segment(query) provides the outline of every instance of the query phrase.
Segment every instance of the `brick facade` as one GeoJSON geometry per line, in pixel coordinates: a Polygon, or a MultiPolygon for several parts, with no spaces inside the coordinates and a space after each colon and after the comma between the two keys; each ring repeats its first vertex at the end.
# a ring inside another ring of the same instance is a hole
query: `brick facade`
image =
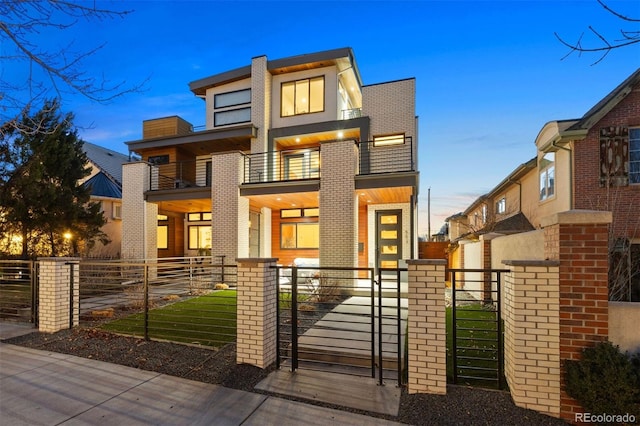
{"type": "Polygon", "coordinates": [[[640,127],[640,84],[638,84],[612,110],[591,127],[585,139],[575,142],[574,157],[575,172],[575,209],[591,209],[612,211],[614,219],[612,225],[612,233],[614,237],[626,236],[631,237],[637,237],[640,230],[640,216],[634,206],[640,206],[640,185],[601,187],[599,182],[600,172],[600,129],[611,126],[640,127]]]}
{"type": "Polygon", "coordinates": [[[43,258],[39,259],[39,292],[38,321],[39,331],[52,333],[79,325],[79,258],[43,258]],[[70,324],[71,302],[71,273],[73,269],[73,317],[72,324],[70,324]]]}
{"type": "Polygon", "coordinates": [[[145,202],[144,192],[150,188],[150,165],[145,162],[123,164],[122,229],[122,247],[121,254],[123,259],[151,259],[157,257],[157,222],[158,208],[157,204],[145,202]]]}
{"type": "Polygon", "coordinates": [[[446,348],[445,279],[446,260],[407,260],[408,268],[408,393],[423,393],[446,394],[446,348]]]}
{"type": "Polygon", "coordinates": [[[212,184],[212,256],[219,256],[224,255],[228,259],[248,256],[249,244],[249,200],[244,197],[239,197],[238,188],[243,178],[243,155],[239,152],[231,152],[212,155],[212,169],[214,186],[212,184]]]}
{"type": "Polygon", "coordinates": [[[505,375],[511,395],[516,405],[557,417],[560,413],[560,370],[559,277],[559,261],[506,261],[505,264],[512,270],[505,276],[503,293],[504,343],[504,353],[505,375]]]}
{"type": "MultiPolygon", "coordinates": [[[[561,361],[579,359],[581,349],[608,339],[608,246],[609,226],[612,220],[612,212],[592,211],[567,211],[545,218],[542,222],[545,234],[545,257],[559,262],[559,305],[560,343],[559,352],[561,361]]],[[[560,416],[571,421],[575,413],[584,412],[576,401],[568,396],[564,390],[564,376],[561,376],[561,397],[560,416]]]]}
{"type": "Polygon", "coordinates": [[[357,250],[358,212],[358,202],[355,190],[355,177],[357,165],[357,148],[352,140],[323,142],[320,151],[322,165],[323,165],[319,195],[320,214],[319,223],[320,241],[319,246],[320,266],[335,267],[357,267],[358,254],[357,250]]]}
{"type": "Polygon", "coordinates": [[[237,259],[237,363],[253,365],[264,369],[276,361],[277,350],[276,343],[277,294],[276,289],[276,269],[271,267],[276,265],[276,259],[237,259]]]}

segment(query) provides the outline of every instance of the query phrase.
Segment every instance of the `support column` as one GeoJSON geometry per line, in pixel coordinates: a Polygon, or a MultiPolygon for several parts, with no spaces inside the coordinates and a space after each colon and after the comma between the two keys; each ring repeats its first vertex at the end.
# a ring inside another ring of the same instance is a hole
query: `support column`
{"type": "Polygon", "coordinates": [[[322,168],[321,181],[319,194],[320,214],[319,220],[320,236],[319,251],[321,267],[357,267],[358,251],[357,237],[358,225],[358,202],[355,190],[355,180],[357,161],[357,148],[352,139],[344,141],[332,141],[322,143],[320,152],[322,168]]]}
{"type": "Polygon", "coordinates": [[[504,300],[503,310],[504,326],[504,357],[505,375],[512,398],[517,406],[538,411],[557,418],[560,413],[560,349],[559,302],[559,261],[504,261],[511,271],[505,275],[503,292],[504,300]]]}
{"type": "Polygon", "coordinates": [[[239,195],[239,186],[242,182],[243,177],[244,157],[240,152],[231,152],[212,155],[212,183],[212,234],[212,241],[211,254],[215,257],[224,255],[228,259],[234,259],[238,257],[248,257],[249,253],[249,200],[239,195]]]}
{"type": "Polygon", "coordinates": [[[408,268],[408,388],[409,394],[418,393],[446,394],[446,321],[445,298],[445,274],[446,260],[407,260],[408,268]]]}
{"type": "Polygon", "coordinates": [[[79,258],[57,257],[53,258],[39,258],[39,296],[38,317],[39,331],[52,333],[79,325],[79,258]]]}
{"type": "MultiPolygon", "coordinates": [[[[545,258],[559,261],[559,286],[560,362],[579,359],[582,349],[608,339],[608,270],[609,264],[608,253],[609,227],[612,221],[612,213],[601,211],[574,210],[559,213],[545,218],[541,221],[545,237],[545,258]]],[[[577,401],[567,395],[565,391],[564,374],[561,375],[560,417],[571,421],[575,418],[574,414],[584,411],[577,401]]]]}
{"type": "Polygon", "coordinates": [[[247,363],[264,369],[276,361],[277,349],[277,312],[276,269],[271,267],[276,265],[277,259],[271,258],[237,259],[237,364],[247,363]]]}
{"type": "Polygon", "coordinates": [[[151,166],[145,162],[123,164],[122,224],[122,231],[121,258],[126,259],[157,259],[157,219],[158,209],[156,204],[145,202],[144,193],[151,188],[151,166]]]}

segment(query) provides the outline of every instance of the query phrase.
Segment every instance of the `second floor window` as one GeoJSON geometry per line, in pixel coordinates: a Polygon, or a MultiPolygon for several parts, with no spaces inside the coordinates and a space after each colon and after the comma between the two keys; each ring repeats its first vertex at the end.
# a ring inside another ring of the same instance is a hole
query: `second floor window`
{"type": "Polygon", "coordinates": [[[324,76],[305,79],[282,83],[281,88],[281,116],[284,117],[310,113],[321,112],[324,110],[324,76]]]}
{"type": "Polygon", "coordinates": [[[554,196],[555,192],[555,153],[546,153],[543,158],[539,160],[538,169],[539,167],[540,187],[540,201],[546,200],[554,196]]]}
{"type": "Polygon", "coordinates": [[[640,184],[640,128],[631,128],[629,132],[629,182],[632,184],[640,184]]]}
{"type": "Polygon", "coordinates": [[[506,197],[502,197],[496,204],[496,213],[498,214],[502,214],[506,213],[506,197]]]}

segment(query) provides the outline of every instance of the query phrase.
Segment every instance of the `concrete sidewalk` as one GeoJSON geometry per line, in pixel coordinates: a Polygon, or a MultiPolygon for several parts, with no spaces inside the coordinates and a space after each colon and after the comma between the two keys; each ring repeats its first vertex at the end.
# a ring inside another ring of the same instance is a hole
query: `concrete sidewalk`
{"type": "MultiPolygon", "coordinates": [[[[20,425],[150,425],[324,425],[329,424],[352,425],[392,425],[397,423],[344,411],[330,409],[260,394],[236,390],[214,385],[79,357],[0,343],[0,416],[3,424],[20,425]]],[[[0,322],[0,340],[31,331],[23,325],[0,322]]]]}

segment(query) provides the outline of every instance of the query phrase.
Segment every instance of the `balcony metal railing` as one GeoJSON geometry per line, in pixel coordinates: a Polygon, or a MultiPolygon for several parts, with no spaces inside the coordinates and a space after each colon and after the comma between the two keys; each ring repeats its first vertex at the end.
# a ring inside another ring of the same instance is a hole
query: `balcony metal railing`
{"type": "Polygon", "coordinates": [[[345,120],[356,118],[358,118],[362,116],[362,109],[360,108],[355,108],[351,109],[348,109],[342,110],[342,119],[345,120]]]}
{"type": "Polygon", "coordinates": [[[320,177],[320,147],[306,149],[277,151],[244,155],[244,183],[258,183],[301,180],[310,179],[316,179],[320,177]]]}
{"type": "Polygon", "coordinates": [[[206,187],[211,185],[211,170],[210,161],[202,160],[192,160],[186,161],[153,165],[150,168],[150,191],[194,187],[206,187]]]}
{"type": "Polygon", "coordinates": [[[411,172],[416,171],[416,167],[414,155],[414,149],[412,141],[412,137],[405,137],[404,144],[376,146],[374,141],[358,142],[359,152],[359,175],[364,175],[399,172],[411,172]]]}

